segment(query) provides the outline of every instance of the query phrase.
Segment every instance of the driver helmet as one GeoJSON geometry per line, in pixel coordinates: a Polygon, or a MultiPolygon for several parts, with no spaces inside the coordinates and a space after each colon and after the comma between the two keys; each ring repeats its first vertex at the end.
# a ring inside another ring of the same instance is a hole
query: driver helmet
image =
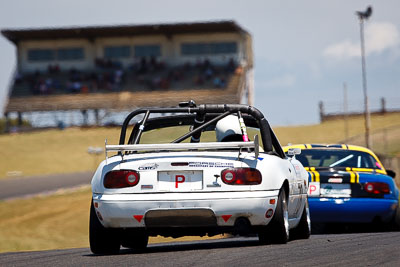
{"type": "Polygon", "coordinates": [[[216,138],[218,142],[240,141],[243,141],[241,130],[238,117],[234,115],[228,115],[222,119],[217,122],[216,127],[216,138]]]}

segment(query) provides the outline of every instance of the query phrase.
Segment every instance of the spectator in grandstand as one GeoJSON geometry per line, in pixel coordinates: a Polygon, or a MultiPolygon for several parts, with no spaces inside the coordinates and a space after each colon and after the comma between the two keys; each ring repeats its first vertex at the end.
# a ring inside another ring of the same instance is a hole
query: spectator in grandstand
{"type": "Polygon", "coordinates": [[[226,70],[227,72],[232,73],[235,71],[236,67],[236,65],[233,59],[234,58],[230,58],[228,64],[227,62],[226,70]]]}
{"type": "Polygon", "coordinates": [[[105,89],[109,91],[113,90],[113,75],[111,73],[107,72],[106,72],[103,74],[104,80],[105,89]]]}
{"type": "Polygon", "coordinates": [[[48,92],[53,91],[54,83],[53,84],[53,79],[49,77],[45,80],[45,82],[47,89],[48,92]]]}
{"type": "Polygon", "coordinates": [[[113,63],[111,59],[107,59],[105,62],[105,67],[108,68],[112,68],[113,67],[113,63]]]}
{"type": "Polygon", "coordinates": [[[212,66],[208,66],[204,73],[205,77],[206,80],[210,80],[214,74],[214,72],[212,68],[210,67],[212,66]]]}
{"type": "Polygon", "coordinates": [[[49,91],[47,86],[45,82],[41,81],[39,84],[39,90],[40,94],[48,94],[49,91]]]}
{"type": "Polygon", "coordinates": [[[190,61],[186,61],[184,64],[183,68],[186,70],[191,70],[192,69],[192,65],[190,61]]]}
{"type": "Polygon", "coordinates": [[[168,79],[170,79],[172,81],[178,81],[183,79],[184,77],[184,75],[182,71],[179,67],[177,67],[173,68],[173,69],[169,71],[168,75],[168,79]]]}
{"type": "Polygon", "coordinates": [[[223,88],[226,87],[226,81],[224,77],[222,77],[216,76],[214,79],[213,83],[215,87],[219,88],[223,88]]]}
{"type": "Polygon", "coordinates": [[[200,74],[199,74],[195,76],[193,81],[195,81],[193,82],[197,85],[203,85],[204,83],[204,79],[202,75],[200,74]]]}
{"type": "Polygon", "coordinates": [[[59,73],[60,72],[60,68],[58,64],[53,64],[55,65],[49,64],[48,67],[48,73],[51,74],[59,73]]]}
{"type": "Polygon", "coordinates": [[[215,87],[220,88],[222,87],[222,81],[220,77],[216,76],[214,79],[213,83],[215,87]]]}
{"type": "Polygon", "coordinates": [[[16,72],[15,75],[15,79],[14,77],[15,84],[19,84],[23,82],[24,78],[24,77],[20,72],[16,72]]]}
{"type": "Polygon", "coordinates": [[[53,79],[52,82],[52,86],[54,90],[58,89],[57,90],[61,88],[61,84],[59,80],[57,79],[53,79]]]}
{"type": "Polygon", "coordinates": [[[81,88],[81,93],[88,93],[89,91],[89,87],[87,85],[83,85],[81,88]]]}
{"type": "Polygon", "coordinates": [[[158,70],[158,65],[155,57],[153,55],[150,57],[149,66],[149,70],[150,72],[154,72],[154,71],[158,70]]]}
{"type": "Polygon", "coordinates": [[[112,68],[121,69],[123,68],[123,64],[119,61],[112,61],[112,68]]]}
{"type": "Polygon", "coordinates": [[[161,82],[162,78],[161,77],[157,75],[157,76],[154,77],[151,84],[151,89],[153,89],[151,90],[156,89],[161,87],[161,82]]]}
{"type": "Polygon", "coordinates": [[[206,70],[212,67],[211,64],[211,63],[207,57],[204,61],[202,66],[203,70],[206,70]]]}
{"type": "Polygon", "coordinates": [[[72,81],[74,82],[69,81],[67,84],[67,88],[69,92],[73,93],[77,93],[81,92],[82,84],[78,81],[72,81]]]}
{"type": "Polygon", "coordinates": [[[196,60],[195,68],[198,69],[202,69],[203,65],[202,61],[199,59],[196,60]]]}
{"type": "Polygon", "coordinates": [[[143,74],[145,74],[147,72],[148,68],[148,66],[147,61],[145,57],[142,57],[140,61],[140,63],[138,73],[143,74]]]}
{"type": "Polygon", "coordinates": [[[116,71],[115,69],[114,76],[114,83],[118,89],[116,90],[119,90],[122,83],[124,73],[122,69],[117,69],[116,71]]]}
{"type": "Polygon", "coordinates": [[[104,82],[104,77],[103,73],[99,73],[101,72],[97,73],[97,78],[96,76],[97,80],[96,79],[97,83],[97,87],[98,89],[102,89],[104,88],[105,80],[104,82]]]}
{"type": "Polygon", "coordinates": [[[74,93],[77,93],[81,91],[82,85],[79,81],[75,81],[74,83],[73,81],[72,89],[74,93]]]}
{"type": "Polygon", "coordinates": [[[105,64],[104,65],[104,60],[101,58],[95,58],[95,63],[96,67],[103,68],[105,64]]]}
{"type": "Polygon", "coordinates": [[[140,65],[140,61],[137,57],[133,57],[132,59],[132,63],[128,66],[129,70],[134,71],[132,72],[137,73],[139,71],[140,65]]]}
{"type": "Polygon", "coordinates": [[[164,78],[161,80],[160,87],[163,89],[169,89],[170,80],[169,82],[168,78],[164,78]]]}
{"type": "Polygon", "coordinates": [[[90,91],[96,92],[99,89],[97,77],[98,77],[96,73],[92,72],[89,77],[90,77],[89,82],[89,87],[90,91]]]}
{"type": "Polygon", "coordinates": [[[222,77],[220,82],[220,86],[221,88],[225,88],[227,84],[226,83],[226,79],[223,77],[222,77]]]}
{"type": "Polygon", "coordinates": [[[82,76],[81,72],[74,67],[73,66],[70,70],[70,78],[69,76],[70,81],[74,82],[77,81],[81,82],[82,80],[82,76]]]}

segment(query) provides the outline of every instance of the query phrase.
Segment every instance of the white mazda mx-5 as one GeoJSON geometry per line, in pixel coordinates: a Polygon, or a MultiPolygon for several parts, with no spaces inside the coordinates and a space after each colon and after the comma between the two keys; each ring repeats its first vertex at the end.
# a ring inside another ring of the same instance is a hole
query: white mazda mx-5
{"type": "Polygon", "coordinates": [[[308,238],[310,234],[310,221],[307,198],[308,174],[294,155],[300,153],[300,149],[291,149],[286,157],[268,122],[261,112],[252,106],[233,104],[214,104],[196,105],[192,100],[173,108],[144,108],[134,111],[128,115],[123,124],[118,145],[106,145],[106,158],[99,166],[92,180],[92,190],[93,194],[90,216],[90,248],[94,254],[111,254],[119,252],[121,245],[128,248],[143,249],[147,246],[149,236],[181,237],[190,235],[201,236],[211,236],[224,233],[239,235],[258,234],[261,243],[286,243],[289,239],[300,238],[308,238]]]}

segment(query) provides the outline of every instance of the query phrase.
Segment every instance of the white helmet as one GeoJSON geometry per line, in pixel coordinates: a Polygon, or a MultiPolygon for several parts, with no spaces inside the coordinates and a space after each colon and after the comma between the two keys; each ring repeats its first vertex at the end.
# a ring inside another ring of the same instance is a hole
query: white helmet
{"type": "Polygon", "coordinates": [[[224,141],[228,141],[228,140],[225,139],[230,139],[229,141],[238,141],[242,141],[241,131],[238,117],[233,115],[229,115],[224,118],[218,121],[216,125],[216,138],[218,142],[224,141]]]}

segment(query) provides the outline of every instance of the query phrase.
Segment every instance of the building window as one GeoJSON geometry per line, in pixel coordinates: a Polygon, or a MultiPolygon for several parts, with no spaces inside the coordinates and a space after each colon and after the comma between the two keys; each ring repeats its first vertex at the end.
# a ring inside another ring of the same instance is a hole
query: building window
{"type": "Polygon", "coordinates": [[[161,49],[160,45],[135,45],[134,47],[134,51],[135,57],[160,57],[161,55],[161,49]]]}
{"type": "Polygon", "coordinates": [[[80,60],[84,59],[84,49],[82,48],[61,48],[57,50],[57,59],[60,60],[66,60],[64,61],[71,60],[80,60]]]}
{"type": "Polygon", "coordinates": [[[104,57],[107,58],[111,59],[118,58],[126,58],[130,57],[130,47],[128,46],[108,46],[104,47],[104,57]]]}
{"type": "Polygon", "coordinates": [[[214,42],[212,43],[185,43],[181,44],[181,54],[184,55],[204,55],[225,54],[232,54],[237,53],[237,43],[235,42],[214,42]]]}
{"type": "Polygon", "coordinates": [[[51,61],[55,59],[55,51],[51,49],[29,49],[28,52],[28,60],[31,61],[51,61]]]}

